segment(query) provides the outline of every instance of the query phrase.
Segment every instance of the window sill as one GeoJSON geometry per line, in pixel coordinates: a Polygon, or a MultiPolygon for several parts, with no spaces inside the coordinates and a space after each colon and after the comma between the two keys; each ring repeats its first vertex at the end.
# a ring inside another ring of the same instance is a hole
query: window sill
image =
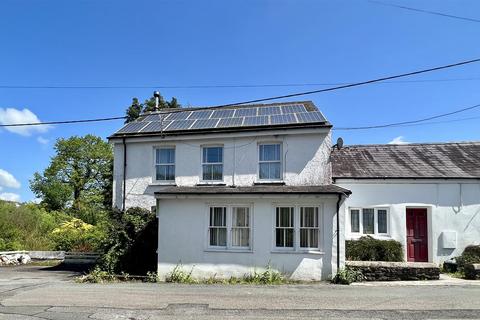
{"type": "Polygon", "coordinates": [[[325,252],[317,250],[296,250],[298,251],[290,250],[272,250],[271,253],[274,254],[307,254],[320,255],[324,255],[325,253],[325,252]]]}
{"type": "Polygon", "coordinates": [[[153,181],[153,182],[149,184],[155,186],[176,186],[176,182],[174,181],[164,181],[166,182],[158,181],[153,181]]]}
{"type": "Polygon", "coordinates": [[[209,249],[205,249],[204,252],[211,252],[230,253],[253,253],[253,250],[251,249],[234,249],[218,248],[220,249],[212,248],[207,248],[209,249]]]}

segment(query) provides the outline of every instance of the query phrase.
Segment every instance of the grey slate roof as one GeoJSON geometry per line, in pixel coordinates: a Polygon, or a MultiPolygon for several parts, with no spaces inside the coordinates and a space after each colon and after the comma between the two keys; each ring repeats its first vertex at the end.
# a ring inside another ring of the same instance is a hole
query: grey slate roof
{"type": "Polygon", "coordinates": [[[480,142],[462,142],[460,143],[442,143],[391,145],[358,145],[346,146],[340,150],[333,150],[331,155],[332,171],[333,178],[349,178],[368,179],[383,178],[448,179],[475,179],[480,178],[480,142]]]}
{"type": "Polygon", "coordinates": [[[218,107],[166,109],[156,112],[150,112],[142,115],[136,120],[125,125],[108,138],[135,136],[170,135],[208,133],[248,131],[257,130],[271,130],[292,128],[321,127],[332,127],[324,116],[311,101],[297,101],[266,104],[258,104],[218,107]]]}
{"type": "Polygon", "coordinates": [[[208,186],[180,187],[174,186],[164,187],[160,187],[160,191],[154,193],[157,195],[216,195],[223,194],[221,195],[242,194],[351,194],[350,190],[334,185],[301,186],[269,185],[257,185],[253,186],[238,187],[222,186],[208,186]]]}

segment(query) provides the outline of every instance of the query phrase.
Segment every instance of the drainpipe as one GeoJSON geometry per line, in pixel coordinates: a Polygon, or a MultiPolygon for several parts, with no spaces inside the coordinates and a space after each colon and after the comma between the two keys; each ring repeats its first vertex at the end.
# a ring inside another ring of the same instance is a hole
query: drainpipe
{"type": "Polygon", "coordinates": [[[342,194],[338,194],[338,199],[336,205],[336,221],[337,247],[337,274],[340,268],[340,219],[339,215],[340,211],[340,203],[342,199],[342,194]]]}
{"type": "Polygon", "coordinates": [[[127,158],[127,151],[126,140],[124,137],[122,141],[123,143],[123,187],[122,206],[122,211],[125,211],[126,207],[126,178],[127,158]]]}

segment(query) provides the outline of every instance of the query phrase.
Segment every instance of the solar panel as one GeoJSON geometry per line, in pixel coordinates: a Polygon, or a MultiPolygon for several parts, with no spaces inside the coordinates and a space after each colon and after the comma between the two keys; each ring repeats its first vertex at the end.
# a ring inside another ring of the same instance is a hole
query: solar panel
{"type": "Polygon", "coordinates": [[[147,122],[132,122],[125,125],[125,126],[118,131],[116,132],[119,133],[135,133],[139,131],[141,129],[149,123],[147,122]]]}
{"type": "Polygon", "coordinates": [[[296,115],[299,122],[299,123],[318,122],[325,122],[326,120],[320,112],[306,112],[304,113],[297,113],[296,115]]]}
{"type": "Polygon", "coordinates": [[[235,114],[234,117],[239,117],[252,116],[256,116],[257,114],[257,108],[241,108],[235,110],[235,114]]]}
{"type": "Polygon", "coordinates": [[[168,128],[168,131],[179,130],[184,130],[189,129],[191,125],[196,121],[194,120],[176,120],[178,121],[173,121],[168,128]]]}
{"type": "Polygon", "coordinates": [[[245,117],[244,121],[242,126],[250,126],[267,125],[269,124],[268,117],[269,116],[257,116],[255,117],[245,117]]]}
{"type": "Polygon", "coordinates": [[[164,119],[169,120],[185,120],[190,114],[190,112],[172,112],[164,119]]]}
{"type": "Polygon", "coordinates": [[[160,132],[166,130],[168,126],[169,125],[173,122],[171,121],[156,121],[150,123],[145,127],[142,130],[141,128],[141,132],[160,132]]]}
{"type": "Polygon", "coordinates": [[[217,110],[213,111],[211,118],[229,118],[233,117],[235,110],[233,109],[228,109],[224,110],[217,110]]]}
{"type": "Polygon", "coordinates": [[[258,108],[258,115],[272,115],[281,114],[281,111],[279,107],[275,106],[271,106],[269,107],[262,107],[258,108]]]}
{"type": "Polygon", "coordinates": [[[201,120],[196,120],[194,124],[189,128],[192,129],[198,129],[211,128],[215,128],[216,125],[219,120],[220,119],[199,119],[201,120]]]}
{"type": "Polygon", "coordinates": [[[220,120],[216,127],[218,128],[227,127],[237,127],[242,125],[243,121],[244,118],[222,118],[224,119],[220,119],[220,120]]]}
{"type": "Polygon", "coordinates": [[[192,111],[191,114],[188,119],[190,120],[195,119],[207,119],[211,117],[212,111],[206,110],[202,110],[204,111],[192,111]]]}
{"type": "Polygon", "coordinates": [[[306,110],[304,106],[302,105],[286,105],[280,107],[284,115],[285,114],[298,113],[302,112],[306,112],[306,110]]]}
{"type": "Polygon", "coordinates": [[[161,119],[159,114],[153,114],[149,115],[145,116],[147,117],[142,117],[142,118],[138,120],[143,121],[160,121],[161,119]]]}
{"type": "Polygon", "coordinates": [[[295,114],[285,114],[283,115],[276,115],[270,116],[271,123],[272,125],[277,124],[290,124],[297,123],[297,121],[294,115],[295,114]]]}

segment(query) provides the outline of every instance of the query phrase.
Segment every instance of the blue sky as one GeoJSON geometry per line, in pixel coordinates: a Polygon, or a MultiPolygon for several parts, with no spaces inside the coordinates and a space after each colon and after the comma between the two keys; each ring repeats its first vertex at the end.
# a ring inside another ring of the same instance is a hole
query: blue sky
{"type": "MultiPolygon", "coordinates": [[[[365,0],[337,1],[304,0],[239,1],[40,1],[2,0],[0,4],[0,85],[129,86],[162,86],[315,83],[352,82],[480,57],[479,37],[480,23],[471,22],[404,10],[372,3],[365,0]]],[[[359,126],[408,120],[450,111],[480,103],[479,80],[465,81],[423,82],[379,84],[308,96],[300,99],[313,100],[335,126],[359,126]]],[[[152,95],[152,89],[0,89],[0,121],[10,107],[21,111],[9,113],[26,120],[35,117],[43,121],[121,116],[133,97],[144,99],[152,95]]],[[[52,146],[56,138],[90,133],[105,137],[121,126],[122,121],[64,126],[16,132],[0,129],[0,193],[7,197],[20,197],[21,201],[33,200],[28,183],[33,173],[45,169],[53,153],[52,146]]],[[[479,119],[458,122],[363,131],[335,131],[334,137],[342,136],[347,144],[370,143],[387,143],[401,136],[404,141],[417,142],[480,140],[479,119]]],[[[295,87],[188,89],[159,89],[166,98],[174,96],[184,105],[197,106],[214,105],[314,89],[324,86],[295,87]]],[[[384,0],[387,2],[480,19],[480,1],[403,1],[384,0]]],[[[410,78],[405,80],[480,78],[480,64],[410,78]]],[[[478,110],[449,117],[453,119],[480,116],[478,110]]]]}

